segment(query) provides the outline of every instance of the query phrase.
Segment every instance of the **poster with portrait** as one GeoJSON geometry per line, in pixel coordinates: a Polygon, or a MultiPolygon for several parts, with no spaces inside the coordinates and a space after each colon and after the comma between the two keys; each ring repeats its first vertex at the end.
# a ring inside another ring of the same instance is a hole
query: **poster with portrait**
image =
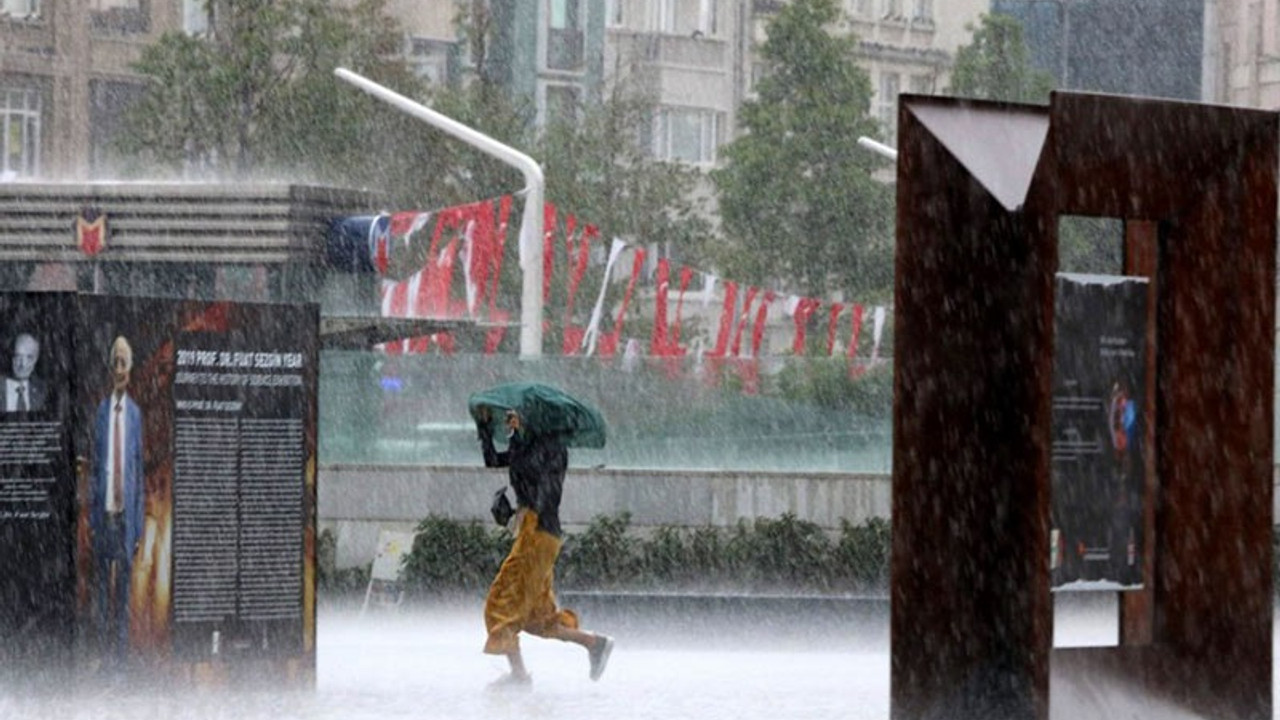
{"type": "Polygon", "coordinates": [[[0,294],[0,549],[0,671],[9,681],[14,673],[22,673],[24,684],[51,664],[68,662],[74,637],[74,601],[76,577],[74,566],[75,479],[70,460],[69,384],[71,361],[71,326],[50,319],[67,317],[74,312],[74,297],[65,294],[5,293],[0,294]]]}
{"type": "Polygon", "coordinates": [[[1147,279],[1136,277],[1058,273],[1055,280],[1053,392],[1051,430],[1051,569],[1053,590],[1117,590],[1141,588],[1143,582],[1144,462],[1146,366],[1147,279]]]}
{"type": "Polygon", "coordinates": [[[206,302],[79,295],[75,340],[74,449],[81,476],[77,518],[78,612],[84,673],[91,677],[109,677],[121,664],[158,670],[152,677],[183,676],[216,685],[231,685],[250,674],[310,683],[314,678],[315,597],[314,590],[316,415],[318,312],[315,306],[206,302]]]}

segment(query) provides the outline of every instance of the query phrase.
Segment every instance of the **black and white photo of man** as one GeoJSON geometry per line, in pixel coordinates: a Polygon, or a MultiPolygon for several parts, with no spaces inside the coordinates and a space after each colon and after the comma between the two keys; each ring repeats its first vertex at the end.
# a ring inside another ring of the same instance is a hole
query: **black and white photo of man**
{"type": "Polygon", "coordinates": [[[28,333],[19,333],[13,342],[11,366],[12,374],[5,378],[4,397],[6,412],[15,412],[38,411],[42,409],[45,401],[45,387],[43,381],[32,375],[40,355],[40,345],[34,336],[28,333]]]}

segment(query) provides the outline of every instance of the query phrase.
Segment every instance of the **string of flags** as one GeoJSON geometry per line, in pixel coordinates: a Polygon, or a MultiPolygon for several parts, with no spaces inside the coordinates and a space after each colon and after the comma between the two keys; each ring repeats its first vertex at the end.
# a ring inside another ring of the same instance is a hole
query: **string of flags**
{"type": "MultiPolygon", "coordinates": [[[[748,393],[758,386],[759,362],[772,318],[790,317],[794,325],[788,350],[793,356],[816,352],[834,357],[843,353],[854,376],[879,362],[888,309],[884,306],[795,296],[731,281],[686,265],[674,269],[669,258],[658,258],[650,265],[647,248],[614,238],[605,243],[600,228],[546,202],[542,246],[544,309],[555,293],[563,300],[559,352],[567,356],[664,358],[672,372],[679,372],[677,359],[690,357],[713,378],[725,364],[736,368],[748,393]],[[627,315],[638,286],[652,289],[652,326],[624,337],[627,315]],[[713,336],[688,326],[705,316],[717,295],[721,304],[713,336]],[[812,344],[806,334],[825,319],[825,336],[812,344]],[[866,320],[870,320],[869,352],[859,357],[866,320]],[[595,296],[588,313],[578,307],[595,296]]],[[[468,318],[490,322],[482,350],[485,354],[497,353],[519,304],[519,296],[504,297],[501,282],[514,197],[508,196],[430,211],[410,211],[343,218],[334,223],[327,254],[332,265],[379,274],[382,317],[468,318]]],[[[450,332],[385,343],[382,350],[388,354],[457,352],[457,343],[450,332]]],[[[544,317],[544,329],[551,327],[550,319],[544,317]]]]}

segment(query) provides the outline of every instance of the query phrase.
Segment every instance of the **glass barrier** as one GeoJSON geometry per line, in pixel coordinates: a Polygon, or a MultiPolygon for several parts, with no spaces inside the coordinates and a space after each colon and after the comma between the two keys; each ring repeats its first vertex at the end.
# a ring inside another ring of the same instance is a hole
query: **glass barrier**
{"type": "Polygon", "coordinates": [[[574,449],[570,454],[572,466],[590,467],[890,473],[891,462],[892,368],[887,361],[869,369],[831,358],[766,358],[759,365],[749,360],[638,358],[609,359],[560,357],[526,360],[511,356],[473,355],[389,355],[378,352],[326,351],[321,354],[320,397],[320,460],[327,463],[479,465],[481,458],[475,428],[467,412],[469,394],[503,382],[534,381],[550,383],[599,408],[609,426],[609,442],[603,450],[574,449]]]}

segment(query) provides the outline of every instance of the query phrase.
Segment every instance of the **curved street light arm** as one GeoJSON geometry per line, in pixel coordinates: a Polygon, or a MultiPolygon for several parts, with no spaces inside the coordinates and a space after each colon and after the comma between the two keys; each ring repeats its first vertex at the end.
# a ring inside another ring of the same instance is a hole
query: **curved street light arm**
{"type": "Polygon", "coordinates": [[[538,249],[543,235],[544,216],[545,178],[541,166],[530,156],[345,68],[336,68],[334,73],[340,79],[410,115],[443,131],[521,172],[526,182],[524,206],[519,243],[522,278],[520,353],[522,357],[539,357],[542,351],[542,298],[543,270],[538,249]]]}

